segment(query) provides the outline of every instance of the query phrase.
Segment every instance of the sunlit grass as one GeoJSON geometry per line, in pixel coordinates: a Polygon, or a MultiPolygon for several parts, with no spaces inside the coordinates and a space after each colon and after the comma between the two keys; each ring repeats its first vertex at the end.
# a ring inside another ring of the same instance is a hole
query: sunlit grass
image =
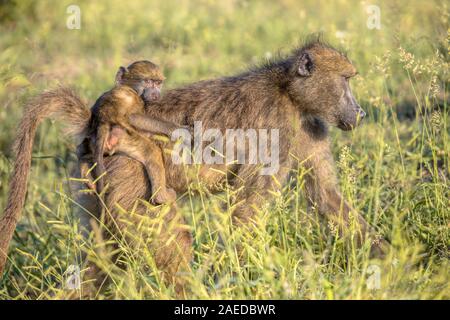
{"type": "MultiPolygon", "coordinates": [[[[112,85],[117,67],[139,58],[151,59],[163,66],[168,87],[203,79],[240,72],[247,66],[293,48],[309,33],[321,31],[333,43],[346,49],[361,75],[351,82],[357,98],[369,116],[360,127],[351,132],[332,131],[333,150],[339,174],[341,190],[346,200],[372,224],[377,232],[392,243],[393,249],[384,260],[369,260],[368,242],[359,250],[338,236],[333,225],[321,220],[316,212],[308,210],[302,190],[304,169],[291,172],[297,179],[276,196],[273,204],[262,209],[252,230],[231,228],[230,209],[223,209],[233,195],[232,189],[213,196],[194,178],[189,192],[180,196],[179,208],[194,236],[194,258],[185,277],[189,288],[189,298],[210,299],[442,299],[450,297],[449,285],[450,204],[448,76],[449,58],[448,4],[444,1],[413,2],[403,1],[381,1],[382,30],[369,30],[366,26],[367,15],[364,1],[285,1],[132,1],[125,6],[121,1],[79,1],[82,12],[82,30],[68,30],[65,26],[68,1],[36,2],[20,1],[9,17],[0,22],[0,120],[0,208],[5,206],[8,177],[12,167],[10,145],[24,103],[29,96],[59,82],[77,87],[81,95],[91,101],[112,85]],[[380,287],[370,289],[373,271],[380,274],[380,287]],[[237,246],[243,248],[244,259],[239,258],[237,246]]],[[[87,255],[111,280],[93,293],[90,298],[159,299],[176,298],[173,288],[166,287],[144,240],[144,233],[157,237],[160,218],[141,217],[139,226],[129,225],[137,243],[131,248],[121,235],[114,235],[109,243],[99,242],[102,233],[97,230],[84,238],[75,213],[75,197],[67,188],[71,170],[75,166],[74,143],[62,137],[59,125],[47,122],[40,129],[36,138],[31,178],[23,217],[13,240],[8,268],[0,283],[0,299],[52,299],[84,296],[84,292],[69,292],[63,288],[64,275],[69,265],[82,265],[87,255]],[[111,263],[111,244],[118,246],[124,269],[111,263]]],[[[123,212],[125,220],[133,214],[123,212]]]]}

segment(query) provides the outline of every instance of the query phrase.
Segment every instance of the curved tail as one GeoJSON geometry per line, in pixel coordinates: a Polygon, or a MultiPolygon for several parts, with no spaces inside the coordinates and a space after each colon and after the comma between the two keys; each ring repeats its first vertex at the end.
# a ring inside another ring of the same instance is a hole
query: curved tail
{"type": "Polygon", "coordinates": [[[13,150],[16,159],[10,181],[10,187],[6,207],[3,215],[0,221],[0,275],[2,274],[7,258],[7,251],[22,210],[25,200],[30,169],[31,165],[32,149],[34,139],[37,128],[42,121],[47,118],[62,120],[65,125],[66,133],[74,137],[78,140],[84,137],[87,132],[91,114],[90,110],[87,106],[71,88],[60,87],[59,88],[47,91],[33,98],[26,106],[17,133],[13,146],[13,150]]]}

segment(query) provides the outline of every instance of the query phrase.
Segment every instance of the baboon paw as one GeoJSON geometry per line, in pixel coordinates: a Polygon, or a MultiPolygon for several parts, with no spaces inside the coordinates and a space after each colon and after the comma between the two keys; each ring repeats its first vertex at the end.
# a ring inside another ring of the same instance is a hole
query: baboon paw
{"type": "Polygon", "coordinates": [[[87,181],[89,182],[85,182],[85,184],[87,188],[88,189],[92,191],[96,191],[96,187],[94,183],[91,181],[87,181]]]}
{"type": "Polygon", "coordinates": [[[153,200],[152,202],[155,204],[163,204],[173,202],[176,200],[176,193],[173,189],[169,188],[165,189],[163,189],[158,191],[156,195],[154,195],[153,200]]]}
{"type": "Polygon", "coordinates": [[[374,240],[373,240],[371,245],[370,252],[370,257],[373,258],[384,259],[391,248],[390,244],[385,240],[383,238],[379,238],[374,240]]]}

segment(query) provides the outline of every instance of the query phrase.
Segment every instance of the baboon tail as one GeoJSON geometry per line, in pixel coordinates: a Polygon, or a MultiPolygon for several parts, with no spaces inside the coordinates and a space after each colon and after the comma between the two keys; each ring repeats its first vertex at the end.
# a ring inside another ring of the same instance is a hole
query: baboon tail
{"type": "Polygon", "coordinates": [[[47,118],[51,118],[62,120],[66,125],[66,132],[76,138],[81,138],[87,131],[91,114],[90,110],[74,91],[68,88],[60,87],[56,89],[47,91],[35,97],[28,102],[24,110],[23,116],[19,125],[13,146],[13,150],[16,159],[10,181],[10,187],[6,207],[3,215],[0,221],[0,275],[2,274],[7,258],[7,251],[22,210],[25,200],[31,162],[33,142],[37,128],[42,121],[47,118]]]}

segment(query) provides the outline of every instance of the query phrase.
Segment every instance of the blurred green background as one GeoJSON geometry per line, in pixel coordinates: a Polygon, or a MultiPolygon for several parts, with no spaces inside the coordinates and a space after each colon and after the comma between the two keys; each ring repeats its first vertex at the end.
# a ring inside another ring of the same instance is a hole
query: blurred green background
{"type": "MultiPolygon", "coordinates": [[[[10,1],[0,0],[0,208],[5,206],[8,178],[12,165],[10,146],[24,104],[30,96],[61,83],[77,88],[83,98],[91,101],[112,86],[117,68],[138,59],[149,59],[161,65],[167,78],[165,88],[170,88],[194,81],[238,73],[248,66],[290,51],[311,33],[321,33],[331,43],[347,51],[361,74],[351,83],[357,98],[369,116],[361,128],[347,134],[333,129],[332,138],[343,194],[399,250],[379,265],[383,271],[383,290],[370,290],[364,283],[369,258],[360,252],[350,258],[337,239],[313,223],[300,226],[297,221],[309,221],[304,200],[294,207],[290,195],[302,199],[295,191],[288,190],[270,211],[261,238],[253,239],[254,252],[244,270],[215,247],[214,236],[218,228],[204,219],[215,207],[213,198],[208,204],[185,206],[182,210],[189,221],[201,221],[194,226],[195,244],[192,284],[194,298],[449,298],[448,284],[449,212],[449,125],[448,121],[449,47],[449,3],[445,1],[362,1],[340,0],[220,1],[196,0],[168,1],[10,1]],[[68,8],[73,3],[81,8],[81,30],[67,29],[68,8]],[[381,29],[368,29],[368,4],[380,7],[381,29]],[[212,263],[216,272],[206,272],[212,263]]],[[[16,263],[0,282],[0,298],[52,297],[59,290],[55,284],[71,261],[78,231],[60,194],[75,160],[73,142],[63,137],[58,124],[48,122],[42,126],[35,141],[33,169],[24,217],[14,238],[12,258],[16,263]],[[59,221],[59,230],[51,221],[59,221]]],[[[141,270],[136,276],[127,282],[127,291],[118,285],[99,297],[142,298],[172,298],[170,289],[161,288],[141,270]]]]}

